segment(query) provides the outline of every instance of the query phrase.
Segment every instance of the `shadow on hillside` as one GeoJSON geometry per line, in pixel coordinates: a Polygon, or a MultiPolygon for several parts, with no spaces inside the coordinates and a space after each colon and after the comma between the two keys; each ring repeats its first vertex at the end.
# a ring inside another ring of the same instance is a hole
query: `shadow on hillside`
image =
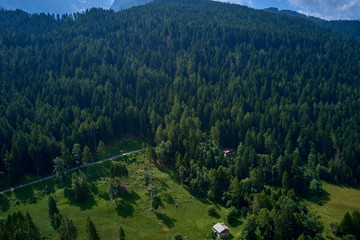
{"type": "Polygon", "coordinates": [[[163,193],[163,198],[164,202],[170,205],[174,205],[175,204],[175,200],[174,199],[169,193],[165,193],[164,195],[163,193]]]}
{"type": "Polygon", "coordinates": [[[324,205],[324,204],[330,200],[330,194],[326,191],[323,188],[321,195],[313,196],[310,198],[309,197],[309,201],[314,203],[320,206],[324,205]]]}
{"type": "Polygon", "coordinates": [[[10,203],[7,197],[3,194],[1,195],[0,196],[0,203],[1,209],[3,212],[7,211],[10,207],[10,203]]]}
{"type": "Polygon", "coordinates": [[[120,197],[125,201],[129,202],[133,204],[136,203],[137,200],[141,199],[139,195],[135,192],[134,191],[128,192],[130,191],[126,191],[122,193],[121,193],[120,197]]]}
{"type": "MultiPolygon", "coordinates": [[[[14,193],[17,199],[21,202],[25,203],[27,202],[34,203],[36,202],[36,198],[34,194],[34,191],[32,186],[26,186],[28,187],[23,187],[25,188],[15,190],[14,193]]],[[[19,202],[15,203],[18,204],[18,203],[19,202]]]]}
{"type": "Polygon", "coordinates": [[[119,217],[120,216],[124,218],[131,217],[132,217],[134,212],[134,208],[130,202],[123,200],[121,200],[117,202],[117,206],[116,209],[119,217]]]}
{"type": "Polygon", "coordinates": [[[229,239],[235,239],[235,237],[230,233],[229,237],[225,238],[228,240],[229,239]]]}
{"type": "Polygon", "coordinates": [[[131,164],[135,162],[136,162],[136,158],[135,157],[131,157],[131,159],[129,156],[125,155],[126,156],[121,156],[120,160],[126,162],[127,164],[131,164]]]}
{"type": "Polygon", "coordinates": [[[103,199],[107,201],[110,201],[110,197],[108,193],[106,192],[100,192],[96,195],[98,195],[98,197],[103,199]]]}
{"type": "Polygon", "coordinates": [[[228,224],[232,227],[236,227],[244,223],[243,222],[243,221],[239,219],[237,219],[228,224]]]}
{"type": "Polygon", "coordinates": [[[220,217],[219,213],[215,210],[215,211],[208,215],[212,217],[213,217],[217,219],[221,218],[220,217]]]}
{"type": "Polygon", "coordinates": [[[162,213],[155,213],[157,218],[163,222],[168,228],[173,228],[175,226],[175,222],[177,222],[177,220],[162,213]]]}
{"type": "Polygon", "coordinates": [[[42,192],[46,195],[50,195],[49,194],[55,193],[55,188],[56,182],[52,180],[49,180],[39,183],[33,185],[35,190],[36,189],[38,192],[42,192]]]}
{"type": "Polygon", "coordinates": [[[67,200],[68,199],[70,205],[74,206],[79,207],[81,211],[83,211],[91,209],[92,207],[97,205],[97,204],[94,198],[93,194],[90,194],[85,201],[81,202],[79,202],[75,201],[74,197],[74,193],[72,189],[66,188],[64,190],[64,196],[67,200]]]}
{"type": "Polygon", "coordinates": [[[178,182],[178,179],[176,177],[175,172],[165,166],[162,165],[158,163],[154,163],[155,166],[160,172],[165,173],[174,181],[178,182]]]}
{"type": "Polygon", "coordinates": [[[125,217],[123,218],[131,217],[133,216],[134,210],[133,204],[136,204],[136,201],[140,199],[140,197],[136,192],[132,191],[126,191],[120,194],[120,198],[122,198],[122,200],[117,201],[117,205],[116,209],[118,213],[118,216],[125,217]]]}

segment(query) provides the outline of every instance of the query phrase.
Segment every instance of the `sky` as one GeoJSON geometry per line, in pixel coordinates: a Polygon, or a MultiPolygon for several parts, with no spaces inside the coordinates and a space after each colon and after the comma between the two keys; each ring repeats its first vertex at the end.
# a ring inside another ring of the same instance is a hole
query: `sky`
{"type": "MultiPolygon", "coordinates": [[[[217,1],[233,3],[244,5],[257,9],[262,9],[270,7],[277,7],[279,10],[286,9],[292,10],[303,14],[317,17],[328,20],[336,20],[340,19],[345,20],[360,20],[360,0],[215,0],[217,1]]],[[[80,11],[86,9],[86,8],[97,7],[109,8],[114,0],[0,0],[0,6],[10,9],[20,8],[28,12],[44,12],[59,13],[80,11]]]]}
{"type": "Polygon", "coordinates": [[[340,19],[345,20],[360,20],[360,0],[220,0],[218,1],[234,3],[248,6],[254,8],[258,9],[262,9],[270,7],[276,7],[280,9],[287,9],[295,11],[303,14],[317,17],[328,20],[336,20],[340,19]]]}

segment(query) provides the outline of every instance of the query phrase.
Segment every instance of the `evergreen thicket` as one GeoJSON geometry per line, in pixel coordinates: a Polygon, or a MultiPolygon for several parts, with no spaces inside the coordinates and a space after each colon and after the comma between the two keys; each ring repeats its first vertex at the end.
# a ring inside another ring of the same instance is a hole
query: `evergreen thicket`
{"type": "MultiPolygon", "coordinates": [[[[156,162],[172,169],[182,183],[188,186],[194,195],[203,196],[235,207],[238,215],[248,216],[245,223],[258,229],[249,228],[247,237],[261,232],[267,238],[316,236],[324,227],[298,201],[298,196],[307,197],[313,194],[321,194],[321,180],[354,185],[360,183],[360,93],[359,89],[360,63],[360,43],[305,20],[253,10],[246,7],[203,0],[158,0],[144,6],[118,12],[96,9],[70,15],[57,16],[42,14],[30,15],[21,11],[0,11],[0,172],[12,185],[25,174],[44,175],[52,172],[54,164],[69,167],[90,161],[92,151],[102,153],[104,146],[130,136],[143,138],[156,147],[156,162]],[[223,149],[234,149],[235,157],[224,157],[223,149]]],[[[89,193],[85,177],[74,176],[72,187],[78,202],[89,193]]],[[[154,210],[158,207],[157,194],[151,194],[154,210]]],[[[60,177],[63,170],[57,172],[60,185],[65,181],[60,177]]],[[[65,232],[64,218],[59,229],[65,232]]],[[[113,176],[120,174],[114,170],[113,176]]]]}

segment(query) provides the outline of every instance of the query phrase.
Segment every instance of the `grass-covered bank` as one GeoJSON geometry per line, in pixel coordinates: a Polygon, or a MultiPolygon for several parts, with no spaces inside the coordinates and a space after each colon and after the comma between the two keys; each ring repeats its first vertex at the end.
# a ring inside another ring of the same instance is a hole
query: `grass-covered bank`
{"type": "Polygon", "coordinates": [[[325,230],[324,232],[327,237],[335,237],[332,233],[330,228],[330,224],[335,222],[340,223],[344,216],[347,211],[351,212],[355,210],[360,210],[360,190],[356,188],[351,187],[344,185],[336,185],[324,182],[322,184],[323,190],[323,194],[319,197],[314,197],[310,199],[309,204],[310,208],[320,216],[324,224],[325,230]]]}
{"type": "MultiPolygon", "coordinates": [[[[78,230],[78,239],[86,239],[86,217],[90,217],[94,223],[101,239],[115,239],[120,226],[122,226],[128,239],[171,239],[174,234],[179,233],[187,239],[208,239],[212,238],[211,226],[218,222],[223,222],[225,218],[225,207],[216,204],[218,216],[210,217],[205,210],[212,203],[206,200],[198,199],[190,194],[184,187],[176,182],[173,172],[150,165],[154,185],[158,190],[161,201],[160,207],[156,210],[152,210],[148,190],[144,183],[144,153],[122,157],[116,160],[90,167],[83,171],[88,174],[91,185],[92,196],[85,202],[80,204],[72,202],[67,195],[66,190],[57,188],[55,179],[41,183],[7,194],[0,196],[1,205],[0,216],[4,217],[13,212],[19,210],[23,212],[28,211],[31,215],[35,223],[40,229],[41,234],[48,239],[58,239],[57,233],[51,225],[48,213],[48,194],[53,194],[61,214],[73,220],[78,230]],[[124,162],[129,170],[129,175],[126,181],[127,190],[121,194],[117,202],[111,200],[107,192],[111,166],[116,162],[124,162]]],[[[230,225],[232,236],[236,237],[240,232],[241,226],[238,221],[236,225],[230,225]]]]}

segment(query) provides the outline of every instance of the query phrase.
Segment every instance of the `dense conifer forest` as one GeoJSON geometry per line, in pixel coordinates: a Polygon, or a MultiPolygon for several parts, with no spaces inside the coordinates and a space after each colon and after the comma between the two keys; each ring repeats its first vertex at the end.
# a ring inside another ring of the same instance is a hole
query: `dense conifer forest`
{"type": "Polygon", "coordinates": [[[13,185],[24,175],[44,176],[53,172],[53,159],[61,157],[69,168],[79,163],[70,156],[75,146],[95,152],[100,140],[108,145],[127,137],[142,138],[154,146],[158,162],[174,171],[180,182],[189,187],[194,195],[212,199],[235,209],[236,214],[246,216],[247,239],[254,239],[256,226],[266,239],[282,237],[297,238],[301,235],[319,238],[324,226],[297,200],[321,193],[321,180],[354,185],[360,183],[360,43],[306,20],[254,10],[245,7],[202,0],[158,0],[146,5],[119,12],[97,9],[71,15],[30,14],[20,11],[0,11],[0,171],[3,184],[13,185]],[[233,149],[236,157],[224,158],[223,149],[233,149]]]}

